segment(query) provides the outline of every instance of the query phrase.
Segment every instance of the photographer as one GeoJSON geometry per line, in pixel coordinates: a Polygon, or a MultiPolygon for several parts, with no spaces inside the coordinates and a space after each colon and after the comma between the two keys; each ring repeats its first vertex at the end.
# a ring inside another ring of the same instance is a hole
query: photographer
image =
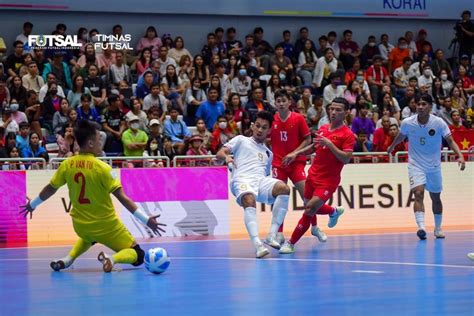
{"type": "Polygon", "coordinates": [[[471,60],[474,48],[474,25],[470,19],[471,17],[471,12],[467,10],[462,12],[461,18],[462,16],[462,21],[456,23],[455,29],[456,31],[456,36],[460,46],[459,52],[459,56],[465,55],[469,55],[469,60],[471,60]]]}

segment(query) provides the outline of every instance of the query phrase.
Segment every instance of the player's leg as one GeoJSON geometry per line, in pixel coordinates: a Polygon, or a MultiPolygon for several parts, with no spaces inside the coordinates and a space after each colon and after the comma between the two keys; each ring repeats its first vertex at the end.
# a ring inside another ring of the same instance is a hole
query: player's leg
{"type": "Polygon", "coordinates": [[[256,250],[256,257],[261,258],[269,254],[268,249],[264,247],[262,242],[259,237],[259,233],[256,212],[256,198],[255,194],[251,193],[244,193],[238,200],[240,199],[240,203],[244,210],[244,220],[247,231],[252,242],[256,250]]]}
{"type": "MultiPolygon", "coordinates": [[[[284,183],[287,184],[288,180],[288,175],[285,168],[273,167],[272,168],[272,177],[276,179],[280,180],[284,183]]],[[[280,244],[280,245],[284,242],[284,238],[283,233],[284,224],[283,221],[278,230],[277,236],[277,240],[280,244]]]]}
{"type": "Polygon", "coordinates": [[[412,165],[408,165],[408,172],[410,184],[410,188],[415,200],[414,203],[414,213],[416,222],[418,227],[417,236],[422,240],[426,239],[426,231],[424,217],[425,212],[424,205],[424,193],[426,181],[426,175],[424,171],[412,165]]]}
{"type": "Polygon", "coordinates": [[[269,194],[267,192],[271,190],[271,198],[264,197],[263,202],[268,203],[273,202],[272,214],[272,218],[270,232],[265,242],[270,246],[276,249],[280,249],[280,244],[277,240],[277,233],[283,222],[288,210],[288,206],[289,200],[290,189],[288,185],[279,180],[269,178],[262,181],[260,185],[259,192],[259,199],[262,195],[269,194]]]}
{"type": "Polygon", "coordinates": [[[94,243],[95,242],[89,242],[81,238],[79,238],[67,256],[57,260],[50,263],[50,266],[53,270],[58,271],[65,269],[72,265],[72,264],[75,260],[77,258],[88,250],[94,243]]]}
{"type": "Polygon", "coordinates": [[[432,209],[434,216],[435,227],[434,232],[434,236],[437,238],[445,238],[444,234],[441,227],[442,221],[443,205],[441,199],[442,184],[442,180],[441,169],[431,172],[426,174],[426,185],[425,187],[427,191],[429,191],[432,204],[432,209]]]}

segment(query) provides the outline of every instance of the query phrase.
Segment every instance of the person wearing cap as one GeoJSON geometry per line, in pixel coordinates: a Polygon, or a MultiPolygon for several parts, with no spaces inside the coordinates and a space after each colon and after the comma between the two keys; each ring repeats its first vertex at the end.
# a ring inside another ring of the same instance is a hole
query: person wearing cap
{"type": "MultiPolygon", "coordinates": [[[[203,138],[199,135],[195,134],[187,141],[188,145],[188,149],[186,153],[187,156],[195,156],[208,155],[208,154],[207,150],[203,147],[203,138]]],[[[195,159],[195,163],[194,166],[209,166],[209,160],[205,159],[207,160],[196,161],[195,159]]]]}
{"type": "Polygon", "coordinates": [[[460,45],[459,50],[459,55],[462,60],[462,56],[466,55],[469,60],[470,61],[474,52],[474,25],[471,20],[471,12],[468,10],[464,10],[461,15],[462,20],[456,24],[455,28],[457,37],[460,45]]]}
{"type": "Polygon", "coordinates": [[[124,149],[124,156],[142,156],[147,144],[148,138],[147,134],[144,131],[140,130],[140,118],[134,115],[129,116],[128,124],[129,128],[123,133],[122,137],[122,141],[124,149]]]}
{"type": "Polygon", "coordinates": [[[373,58],[373,65],[368,68],[366,72],[367,81],[369,85],[373,103],[377,103],[379,94],[381,92],[384,85],[390,85],[391,81],[388,72],[385,67],[382,66],[383,58],[379,55],[375,55],[373,58]]]}

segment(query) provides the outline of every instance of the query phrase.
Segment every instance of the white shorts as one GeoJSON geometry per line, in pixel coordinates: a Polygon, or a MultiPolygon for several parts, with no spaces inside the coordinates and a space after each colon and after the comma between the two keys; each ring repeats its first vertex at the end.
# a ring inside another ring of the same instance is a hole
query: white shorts
{"type": "Polygon", "coordinates": [[[241,205],[241,198],[244,194],[248,193],[252,193],[256,197],[256,201],[260,203],[269,204],[273,204],[275,199],[272,194],[273,186],[281,180],[268,177],[263,177],[259,179],[241,178],[233,179],[230,184],[231,192],[236,197],[238,205],[241,205]]]}
{"type": "Polygon", "coordinates": [[[426,190],[432,193],[440,193],[442,190],[442,180],[441,167],[437,170],[427,172],[420,168],[416,166],[409,164],[408,167],[408,172],[410,184],[410,190],[420,185],[424,185],[426,190]]]}

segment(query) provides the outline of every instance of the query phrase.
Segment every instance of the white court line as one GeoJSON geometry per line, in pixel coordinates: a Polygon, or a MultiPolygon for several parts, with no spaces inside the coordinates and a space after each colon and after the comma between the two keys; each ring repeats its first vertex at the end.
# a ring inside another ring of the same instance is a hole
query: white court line
{"type": "MultiPolygon", "coordinates": [[[[156,237],[157,241],[139,241],[138,244],[161,244],[184,243],[211,242],[234,241],[239,241],[250,240],[247,238],[231,238],[213,239],[191,240],[176,240],[160,241],[160,237],[156,237]]],[[[394,232],[392,233],[386,233],[352,234],[338,234],[328,236],[330,237],[356,237],[373,236],[396,235],[406,235],[411,234],[415,235],[415,232],[394,232]]],[[[0,251],[4,250],[23,249],[30,249],[65,248],[69,248],[74,244],[72,243],[69,245],[62,245],[40,246],[18,247],[0,248],[0,251]]],[[[454,231],[443,231],[446,233],[473,233],[473,230],[456,230],[454,231]]],[[[313,238],[315,237],[306,236],[302,239],[313,238]]]]}
{"type": "MultiPolygon", "coordinates": [[[[277,261],[313,262],[345,263],[366,264],[380,265],[409,266],[431,267],[440,268],[453,268],[470,269],[474,269],[474,266],[437,264],[423,263],[401,262],[393,262],[371,261],[349,260],[325,259],[316,259],[294,258],[272,258],[258,259],[254,258],[232,257],[171,257],[170,260],[213,260],[230,261],[234,260],[247,261],[256,261],[260,262],[277,261]]],[[[0,263],[2,261],[51,261],[53,258],[10,258],[6,259],[0,259],[0,263]]],[[[89,258],[80,258],[77,260],[97,260],[97,258],[89,258]]]]}
{"type": "Polygon", "coordinates": [[[381,274],[385,273],[384,271],[368,270],[352,270],[353,273],[359,273],[376,274],[381,274]]]}

